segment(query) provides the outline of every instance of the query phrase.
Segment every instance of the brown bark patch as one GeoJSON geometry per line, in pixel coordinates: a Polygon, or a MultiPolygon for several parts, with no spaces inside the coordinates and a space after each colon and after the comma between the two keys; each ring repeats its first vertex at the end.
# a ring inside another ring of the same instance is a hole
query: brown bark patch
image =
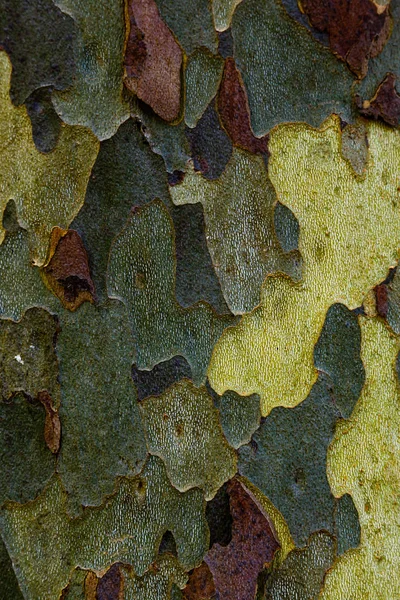
{"type": "Polygon", "coordinates": [[[96,600],[119,600],[122,598],[123,590],[123,579],[120,568],[120,564],[116,563],[110,567],[110,569],[98,580],[96,600]]]}
{"type": "Polygon", "coordinates": [[[96,591],[98,583],[98,579],[96,575],[96,574],[91,571],[89,571],[85,579],[84,584],[85,600],[96,600],[96,591]]]}
{"type": "Polygon", "coordinates": [[[184,600],[212,600],[215,596],[216,591],[212,574],[207,564],[204,561],[200,566],[194,569],[190,575],[186,586],[183,591],[183,596],[184,600]]]}
{"type": "Polygon", "coordinates": [[[66,231],[55,228],[52,233],[52,238],[50,244],[50,260],[43,270],[43,274],[46,284],[60,300],[64,307],[72,311],[76,310],[83,302],[88,301],[93,302],[95,297],[95,291],[93,282],[91,278],[86,250],[78,233],[72,229],[66,231]]]}
{"type": "Polygon", "coordinates": [[[51,452],[55,455],[58,451],[60,446],[61,430],[61,425],[58,410],[54,409],[53,401],[50,395],[47,391],[41,391],[38,395],[38,399],[45,408],[45,424],[44,435],[46,443],[51,452]]]}
{"type": "Polygon", "coordinates": [[[234,145],[254,153],[267,153],[268,141],[267,135],[261,138],[254,137],[251,127],[248,101],[246,91],[239,71],[236,66],[233,58],[226,58],[222,80],[218,96],[218,111],[223,125],[234,145]]]}
{"type": "Polygon", "coordinates": [[[360,78],[365,77],[368,67],[368,60],[381,52],[391,33],[391,19],[388,6],[379,8],[370,0],[301,0],[301,8],[307,15],[313,27],[322,32],[328,32],[331,50],[339,57],[348,64],[349,68],[360,78]]]}
{"type": "Polygon", "coordinates": [[[387,317],[388,309],[388,288],[386,284],[382,284],[375,287],[374,292],[375,290],[376,308],[377,314],[385,319],[387,317]]]}
{"type": "Polygon", "coordinates": [[[225,547],[215,544],[205,556],[205,560],[213,576],[217,597],[233,600],[248,600],[255,597],[258,575],[264,566],[271,562],[279,545],[275,538],[267,516],[237,480],[232,480],[228,485],[231,513],[233,518],[231,542],[225,547]]]}
{"type": "Polygon", "coordinates": [[[381,119],[391,126],[398,126],[400,121],[400,97],[397,93],[395,85],[396,83],[396,76],[390,72],[379,86],[375,95],[370,101],[366,100],[362,104],[360,100],[359,102],[360,113],[364,116],[376,119],[381,119]]]}
{"type": "Polygon", "coordinates": [[[128,89],[136,94],[138,98],[147,104],[163,119],[167,121],[174,121],[179,117],[180,109],[182,51],[171,32],[161,18],[156,3],[152,0],[129,0],[128,9],[130,24],[130,31],[127,43],[125,57],[125,84],[128,89]]]}

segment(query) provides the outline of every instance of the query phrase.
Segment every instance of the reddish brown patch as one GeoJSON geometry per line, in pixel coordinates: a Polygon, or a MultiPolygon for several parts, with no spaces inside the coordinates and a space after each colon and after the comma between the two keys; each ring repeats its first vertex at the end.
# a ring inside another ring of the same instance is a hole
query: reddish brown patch
{"type": "Polygon", "coordinates": [[[96,600],[119,600],[122,598],[123,590],[123,578],[121,574],[120,565],[117,563],[110,567],[110,569],[98,580],[96,600]]]}
{"type": "Polygon", "coordinates": [[[78,233],[72,229],[65,232],[56,227],[52,233],[52,239],[50,243],[50,251],[51,257],[47,265],[43,270],[44,278],[48,286],[61,301],[64,307],[70,310],[74,311],[85,301],[93,302],[95,295],[94,285],[91,278],[86,250],[78,233]]]}
{"type": "Polygon", "coordinates": [[[359,102],[360,113],[364,116],[376,119],[381,119],[390,125],[395,126],[399,125],[400,119],[400,97],[397,93],[395,85],[396,83],[396,76],[390,72],[379,86],[375,95],[370,101],[359,102]]]}
{"type": "Polygon", "coordinates": [[[270,563],[279,545],[274,535],[267,517],[241,484],[236,480],[232,480],[228,486],[231,513],[233,518],[231,542],[225,547],[215,544],[205,556],[205,561],[208,565],[213,576],[217,596],[234,600],[248,600],[255,596],[258,575],[266,563],[270,563]]]}
{"type": "Polygon", "coordinates": [[[130,80],[138,79],[141,75],[144,69],[147,56],[147,50],[143,32],[139,28],[136,23],[132,10],[129,11],[130,19],[130,29],[126,52],[124,65],[127,79],[126,78],[126,84],[129,89],[130,80]]]}
{"type": "Polygon", "coordinates": [[[171,32],[161,18],[155,0],[129,0],[128,7],[130,26],[130,31],[127,43],[125,57],[125,83],[126,87],[152,108],[160,117],[167,121],[174,121],[179,117],[180,109],[181,79],[182,51],[171,32]]]}
{"type": "Polygon", "coordinates": [[[375,287],[376,309],[379,316],[386,318],[388,311],[388,288],[384,283],[375,287]]]}
{"type": "Polygon", "coordinates": [[[216,592],[213,578],[210,570],[207,564],[204,561],[200,566],[193,570],[189,577],[189,579],[187,584],[183,591],[183,596],[184,600],[210,600],[214,598],[216,592]]]}
{"type": "Polygon", "coordinates": [[[54,407],[52,399],[50,395],[47,391],[40,391],[37,398],[45,408],[45,424],[44,435],[46,443],[51,452],[55,454],[58,452],[60,446],[61,428],[60,420],[58,411],[54,407]]]}
{"type": "Polygon", "coordinates": [[[339,57],[348,64],[349,68],[357,75],[362,78],[367,74],[368,60],[381,52],[391,32],[391,19],[388,6],[384,7],[377,7],[372,0],[301,0],[301,6],[313,26],[320,31],[328,33],[331,49],[339,57]]]}
{"type": "Polygon", "coordinates": [[[267,153],[268,140],[267,136],[260,138],[255,137],[251,129],[248,101],[246,91],[239,71],[236,66],[233,58],[226,58],[222,80],[218,96],[218,110],[222,124],[230,137],[234,145],[240,147],[253,153],[267,153]]]}

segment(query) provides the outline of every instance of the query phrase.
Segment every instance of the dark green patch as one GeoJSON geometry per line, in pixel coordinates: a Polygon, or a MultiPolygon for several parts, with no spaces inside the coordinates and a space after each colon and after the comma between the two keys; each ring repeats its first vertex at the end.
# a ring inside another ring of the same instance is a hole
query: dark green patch
{"type": "Polygon", "coordinates": [[[344,418],[349,418],[360,395],[365,379],[365,370],[360,356],[361,346],[361,334],[357,318],[348,308],[341,304],[334,304],[328,311],[322,331],[314,350],[314,360],[316,368],[329,375],[333,384],[335,404],[344,418]]]}
{"type": "Polygon", "coordinates": [[[345,494],[336,501],[335,522],[336,526],[337,552],[339,556],[351,548],[356,548],[359,546],[361,537],[361,531],[358,513],[352,498],[349,494],[345,494]]]}
{"type": "Polygon", "coordinates": [[[171,30],[184,50],[186,54],[190,54],[197,48],[203,46],[207,48],[212,52],[216,51],[217,41],[217,36],[214,28],[211,10],[211,2],[208,0],[156,0],[162,18],[171,30]]]}
{"type": "Polygon", "coordinates": [[[220,123],[215,107],[215,99],[210,104],[196,125],[193,129],[187,128],[186,135],[190,143],[191,151],[195,170],[201,172],[205,178],[212,180],[220,177],[224,170],[232,154],[232,143],[229,137],[225,132],[220,123]]]}
{"type": "Polygon", "coordinates": [[[241,446],[249,442],[253,434],[259,426],[261,417],[260,404],[260,399],[258,395],[254,394],[250,396],[241,396],[232,391],[227,391],[220,397],[214,393],[214,402],[219,410],[221,425],[225,435],[230,445],[237,449],[241,446]]]}
{"type": "Polygon", "coordinates": [[[66,88],[72,84],[75,68],[73,53],[73,42],[76,36],[77,30],[74,22],[70,16],[65,14],[50,0],[0,0],[0,43],[6,50],[10,56],[13,67],[12,73],[10,94],[13,102],[18,105],[23,104],[29,95],[39,88],[49,87],[61,90],[66,88]]]}
{"type": "Polygon", "coordinates": [[[289,17],[279,0],[246,0],[237,7],[232,20],[232,31],[234,42],[234,52],[236,63],[243,77],[248,96],[252,128],[256,136],[262,136],[278,123],[290,121],[304,121],[318,127],[323,120],[333,112],[349,121],[351,117],[351,99],[350,95],[353,78],[345,66],[337,60],[331,52],[316,41],[306,29],[289,17]]]}
{"type": "Polygon", "coordinates": [[[19,393],[10,403],[0,403],[0,459],[1,463],[0,478],[0,507],[6,499],[24,503],[35,498],[41,491],[53,473],[55,466],[55,458],[46,445],[44,437],[45,409],[39,404],[32,404],[19,393]]]}
{"type": "Polygon", "coordinates": [[[326,473],[326,453],[333,436],[336,422],[341,415],[335,405],[331,382],[328,376],[321,374],[306,400],[294,408],[274,408],[253,436],[250,444],[239,449],[239,472],[245,476],[265,494],[282,514],[287,522],[296,545],[304,545],[312,532],[321,528],[335,534],[334,519],[335,500],[331,492],[326,473]]]}
{"type": "Polygon", "coordinates": [[[61,121],[54,108],[51,101],[51,93],[49,88],[42,88],[33,92],[26,101],[26,106],[32,125],[32,135],[36,148],[41,152],[45,153],[50,152],[56,147],[61,128],[61,121]]]}
{"type": "Polygon", "coordinates": [[[134,364],[132,368],[132,374],[133,380],[137,389],[138,399],[140,401],[150,396],[160,395],[168,388],[175,383],[183,378],[191,379],[191,370],[186,360],[180,356],[176,356],[171,359],[164,362],[159,363],[150,371],[139,370],[134,364]]]}
{"type": "Polygon", "coordinates": [[[118,298],[126,304],[135,342],[136,352],[136,364],[139,369],[151,369],[158,363],[169,359],[176,355],[183,355],[191,366],[194,382],[198,384],[204,381],[212,350],[223,329],[234,321],[230,316],[218,316],[207,303],[200,302],[184,310],[177,304],[175,296],[175,266],[173,225],[167,211],[159,200],[134,212],[111,249],[108,273],[108,289],[110,297],[118,298]]]}
{"type": "Polygon", "coordinates": [[[61,318],[61,330],[56,347],[60,363],[60,376],[62,395],[60,414],[63,430],[58,469],[69,496],[71,510],[78,511],[80,505],[99,505],[106,494],[113,493],[116,476],[127,475],[132,476],[139,472],[147,455],[147,451],[137,404],[137,394],[131,378],[131,366],[134,360],[134,342],[130,331],[124,306],[117,302],[111,302],[105,306],[97,309],[87,302],[74,313],[64,311],[61,318]]]}
{"type": "Polygon", "coordinates": [[[298,249],[298,245],[300,230],[298,220],[289,208],[279,202],[277,202],[274,209],[274,225],[276,234],[284,252],[288,252],[298,249]]]}
{"type": "Polygon", "coordinates": [[[18,584],[12,565],[11,561],[6,548],[1,538],[0,539],[0,587],[2,600],[23,600],[23,596],[18,584]]]}

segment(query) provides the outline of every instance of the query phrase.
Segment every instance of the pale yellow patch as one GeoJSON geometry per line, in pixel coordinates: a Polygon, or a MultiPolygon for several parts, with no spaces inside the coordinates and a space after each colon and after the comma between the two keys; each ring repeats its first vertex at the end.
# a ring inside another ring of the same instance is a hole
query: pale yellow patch
{"type": "Polygon", "coordinates": [[[283,275],[267,277],[262,289],[260,306],[245,316],[237,326],[226,329],[214,349],[208,374],[211,385],[220,395],[229,389],[243,395],[258,393],[261,397],[261,412],[266,415],[276,406],[294,407],[307,397],[317,376],[313,361],[313,350],[321,331],[327,311],[332,304],[340,302],[353,309],[361,305],[368,291],[385,278],[389,268],[396,264],[400,245],[400,224],[399,195],[400,132],[377,123],[368,123],[369,158],[365,174],[358,176],[341,153],[341,134],[339,117],[332,115],[319,130],[302,123],[282,124],[270,133],[269,175],[280,202],[286,205],[297,217],[300,227],[299,248],[304,261],[302,282],[298,285],[283,275]]]}
{"type": "Polygon", "coordinates": [[[380,320],[359,317],[362,335],[362,348],[361,353],[366,372],[366,382],[351,419],[338,422],[334,439],[328,452],[327,475],[334,495],[339,497],[346,493],[351,494],[359,514],[361,529],[361,543],[359,548],[347,552],[339,558],[328,573],[320,600],[386,600],[400,598],[400,420],[400,391],[395,365],[400,346],[400,339],[394,337],[380,320]]]}
{"type": "Polygon", "coordinates": [[[222,32],[226,30],[230,27],[232,18],[235,10],[242,0],[213,0],[212,4],[214,24],[217,31],[222,32]]]}

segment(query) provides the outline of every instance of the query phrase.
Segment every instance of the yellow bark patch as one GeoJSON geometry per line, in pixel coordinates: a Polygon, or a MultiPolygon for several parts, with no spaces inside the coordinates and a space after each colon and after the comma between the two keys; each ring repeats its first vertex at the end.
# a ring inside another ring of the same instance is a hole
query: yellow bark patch
{"type": "Polygon", "coordinates": [[[225,330],[214,350],[209,367],[209,382],[220,395],[229,389],[243,395],[260,394],[262,415],[266,415],[276,406],[294,407],[306,398],[318,375],[313,363],[313,350],[321,332],[327,311],[332,304],[341,303],[353,309],[360,305],[368,291],[384,279],[389,268],[396,264],[400,242],[399,179],[400,133],[378,123],[368,123],[369,159],[365,174],[359,176],[342,156],[340,122],[334,114],[317,130],[303,123],[282,124],[271,131],[269,175],[280,202],[288,207],[297,217],[300,227],[299,249],[304,261],[302,283],[295,283],[285,275],[268,276],[262,287],[260,306],[244,316],[238,325],[225,330]]]}
{"type": "Polygon", "coordinates": [[[338,424],[333,442],[328,453],[328,478],[334,494],[339,497],[346,493],[351,494],[359,514],[361,530],[361,543],[359,548],[347,552],[339,558],[327,576],[324,588],[320,596],[320,600],[340,600],[346,598],[353,600],[386,600],[400,597],[400,511],[399,500],[400,478],[400,392],[396,369],[396,361],[400,346],[400,339],[393,336],[380,320],[359,317],[362,334],[362,347],[361,354],[366,370],[366,383],[351,418],[338,424]]]}

